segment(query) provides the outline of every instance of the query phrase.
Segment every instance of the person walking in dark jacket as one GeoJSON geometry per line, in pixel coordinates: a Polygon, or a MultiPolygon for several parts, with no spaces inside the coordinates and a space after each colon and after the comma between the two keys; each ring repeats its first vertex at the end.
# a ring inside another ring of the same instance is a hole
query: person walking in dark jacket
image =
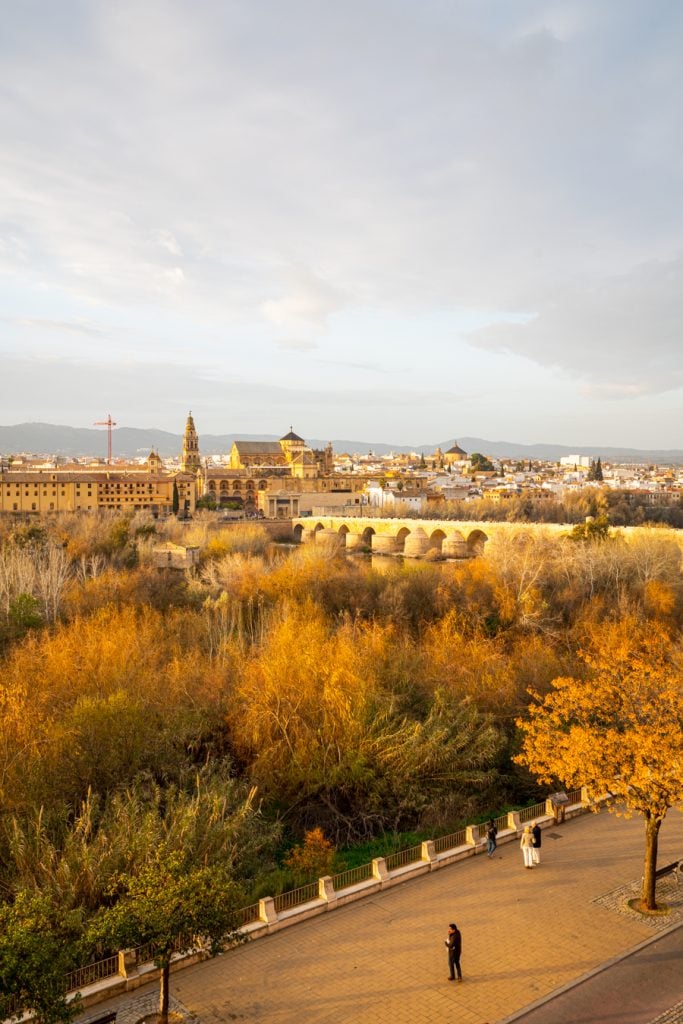
{"type": "Polygon", "coordinates": [[[540,864],[541,835],[542,837],[541,829],[538,822],[534,822],[532,829],[532,855],[533,863],[536,865],[540,864]]]}
{"type": "Polygon", "coordinates": [[[490,859],[493,855],[497,846],[497,828],[493,819],[490,819],[487,826],[486,836],[487,840],[487,854],[490,859]]]}
{"type": "Polygon", "coordinates": [[[449,981],[455,980],[457,970],[457,978],[458,982],[462,982],[462,975],[460,963],[462,944],[462,940],[461,933],[455,923],[450,923],[448,930],[448,937],[445,941],[448,951],[449,975],[449,981]]]}

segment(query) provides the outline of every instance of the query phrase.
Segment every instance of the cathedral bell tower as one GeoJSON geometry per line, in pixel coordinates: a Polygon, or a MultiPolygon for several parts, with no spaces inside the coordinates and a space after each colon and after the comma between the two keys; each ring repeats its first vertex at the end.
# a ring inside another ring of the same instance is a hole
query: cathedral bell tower
{"type": "Polygon", "coordinates": [[[195,473],[200,467],[199,441],[193,418],[190,411],[187,418],[183,439],[183,443],[181,461],[181,472],[195,473]]]}

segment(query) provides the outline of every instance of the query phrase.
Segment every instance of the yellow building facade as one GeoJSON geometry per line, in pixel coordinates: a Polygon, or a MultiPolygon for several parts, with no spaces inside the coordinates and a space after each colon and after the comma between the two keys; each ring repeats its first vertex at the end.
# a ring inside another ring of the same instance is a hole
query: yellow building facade
{"type": "Polygon", "coordinates": [[[60,512],[95,512],[101,510],[132,512],[144,510],[159,514],[170,514],[173,509],[174,483],[177,487],[179,511],[194,514],[196,500],[196,480],[193,474],[171,474],[147,470],[118,472],[114,469],[61,472],[57,469],[27,471],[3,471],[0,475],[0,512],[44,514],[60,512]]]}
{"type": "Polygon", "coordinates": [[[96,511],[98,505],[98,490],[99,482],[96,476],[85,473],[62,473],[46,470],[6,471],[0,473],[0,512],[6,512],[46,514],[52,512],[96,511]]]}

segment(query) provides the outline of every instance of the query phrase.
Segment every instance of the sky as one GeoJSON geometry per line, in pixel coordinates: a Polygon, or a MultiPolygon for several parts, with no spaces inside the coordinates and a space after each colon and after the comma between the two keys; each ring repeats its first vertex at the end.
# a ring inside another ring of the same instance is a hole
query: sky
{"type": "Polygon", "coordinates": [[[676,0],[155,0],[23,0],[3,5],[0,39],[0,423],[36,421],[86,426],[111,414],[119,425],[181,431],[191,409],[199,433],[283,434],[292,426],[302,437],[423,445],[466,436],[521,442],[680,449],[683,388],[683,4],[676,0]]]}

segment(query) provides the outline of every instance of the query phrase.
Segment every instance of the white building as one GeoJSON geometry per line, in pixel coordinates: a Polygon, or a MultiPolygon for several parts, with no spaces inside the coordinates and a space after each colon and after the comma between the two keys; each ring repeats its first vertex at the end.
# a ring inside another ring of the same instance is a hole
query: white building
{"type": "Polygon", "coordinates": [[[560,465],[570,467],[585,468],[589,469],[593,461],[592,457],[583,455],[575,454],[577,455],[572,455],[561,457],[560,461],[560,465]]]}

